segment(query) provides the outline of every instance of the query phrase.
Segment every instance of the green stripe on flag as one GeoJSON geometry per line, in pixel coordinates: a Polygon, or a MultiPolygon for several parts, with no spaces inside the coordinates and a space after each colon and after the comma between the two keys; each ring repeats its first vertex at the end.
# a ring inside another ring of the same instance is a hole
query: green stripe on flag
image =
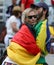
{"type": "Polygon", "coordinates": [[[37,37],[39,32],[40,32],[42,23],[42,21],[39,22],[39,23],[34,26],[34,27],[36,34],[35,36],[37,37]]]}

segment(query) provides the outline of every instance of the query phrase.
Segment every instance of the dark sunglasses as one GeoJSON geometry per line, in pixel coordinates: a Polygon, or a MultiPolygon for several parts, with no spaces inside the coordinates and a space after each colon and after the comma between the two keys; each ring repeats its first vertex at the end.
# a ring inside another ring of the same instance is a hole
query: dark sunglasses
{"type": "Polygon", "coordinates": [[[29,19],[32,19],[32,17],[36,18],[36,15],[32,15],[34,16],[28,16],[29,19]]]}

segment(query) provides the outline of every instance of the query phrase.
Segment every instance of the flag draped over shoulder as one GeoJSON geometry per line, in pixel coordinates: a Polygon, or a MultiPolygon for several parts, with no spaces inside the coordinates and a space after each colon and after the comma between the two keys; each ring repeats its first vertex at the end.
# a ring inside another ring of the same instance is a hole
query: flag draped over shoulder
{"type": "MultiPolygon", "coordinates": [[[[46,33],[48,33],[47,30],[48,32],[47,25],[47,20],[43,20],[45,21],[40,21],[39,23],[34,26],[34,28],[36,32],[36,43],[39,47],[40,48],[43,55],[46,55],[48,53],[46,47],[46,40],[48,37],[46,36],[50,36],[46,33]]],[[[45,58],[42,56],[41,55],[37,63],[38,64],[42,64],[46,63],[45,58]]]]}
{"type": "Polygon", "coordinates": [[[7,49],[7,53],[9,58],[16,62],[17,64],[22,65],[36,65],[36,63],[40,57],[41,52],[40,48],[36,45],[36,42],[34,37],[27,26],[25,25],[23,25],[19,31],[13,38],[10,44],[7,49]]]}
{"type": "Polygon", "coordinates": [[[40,21],[36,26],[35,24],[34,28],[36,32],[36,43],[44,54],[46,54],[47,50],[46,52],[46,44],[47,32],[47,25],[46,27],[47,20],[43,20],[45,21],[40,21]]]}

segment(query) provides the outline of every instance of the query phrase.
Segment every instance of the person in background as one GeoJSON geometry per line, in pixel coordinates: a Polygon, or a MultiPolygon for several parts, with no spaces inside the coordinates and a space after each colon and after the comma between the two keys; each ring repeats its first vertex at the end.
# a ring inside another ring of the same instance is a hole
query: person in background
{"type": "Polygon", "coordinates": [[[53,38],[54,35],[54,22],[52,22],[49,26],[50,33],[53,38]]]}
{"type": "Polygon", "coordinates": [[[50,23],[53,22],[54,22],[54,0],[50,0],[49,12],[49,15],[48,19],[50,23]]]}
{"type": "Polygon", "coordinates": [[[51,43],[50,53],[53,54],[54,54],[54,22],[52,22],[49,26],[50,33],[51,35],[50,39],[51,43]]]}
{"type": "Polygon", "coordinates": [[[13,7],[17,5],[17,3],[16,5],[17,0],[12,0],[12,5],[10,5],[7,9],[6,14],[11,15],[12,15],[12,11],[13,7]]]}
{"type": "Polygon", "coordinates": [[[40,49],[36,44],[35,35],[34,36],[35,32],[33,29],[33,24],[34,26],[37,22],[36,21],[36,13],[34,9],[30,8],[29,8],[27,9],[26,9],[22,15],[23,16],[21,17],[25,19],[23,19],[24,21],[24,22],[21,28],[14,36],[10,43],[10,44],[7,49],[7,53],[8,57],[4,60],[3,64],[5,65],[7,65],[11,63],[11,64],[22,65],[36,65],[36,63],[38,60],[41,54],[41,50],[40,49]],[[25,14],[25,17],[23,17],[24,16],[25,14]],[[4,63],[5,63],[6,64],[4,64],[4,63]]]}
{"type": "Polygon", "coordinates": [[[7,54],[7,50],[5,50],[0,58],[0,65],[1,65],[5,58],[6,58],[7,54]]]}
{"type": "Polygon", "coordinates": [[[10,39],[14,36],[17,31],[18,33],[19,28],[20,30],[21,22],[20,18],[21,16],[21,8],[19,6],[15,6],[12,11],[12,15],[13,14],[6,22],[6,27],[7,33],[4,39],[5,47],[6,49],[9,44],[9,39],[10,39]]]}
{"type": "Polygon", "coordinates": [[[21,7],[22,13],[26,8],[30,8],[30,5],[33,4],[34,4],[34,0],[21,0],[21,7]]]}

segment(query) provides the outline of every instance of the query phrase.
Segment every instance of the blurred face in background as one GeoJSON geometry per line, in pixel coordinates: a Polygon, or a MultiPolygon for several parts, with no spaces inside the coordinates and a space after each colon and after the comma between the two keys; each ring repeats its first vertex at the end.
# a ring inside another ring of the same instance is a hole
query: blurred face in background
{"type": "Polygon", "coordinates": [[[12,0],[13,5],[16,5],[16,1],[18,0],[12,0]]]}
{"type": "Polygon", "coordinates": [[[20,10],[18,13],[18,17],[21,19],[22,12],[20,10]]]}

